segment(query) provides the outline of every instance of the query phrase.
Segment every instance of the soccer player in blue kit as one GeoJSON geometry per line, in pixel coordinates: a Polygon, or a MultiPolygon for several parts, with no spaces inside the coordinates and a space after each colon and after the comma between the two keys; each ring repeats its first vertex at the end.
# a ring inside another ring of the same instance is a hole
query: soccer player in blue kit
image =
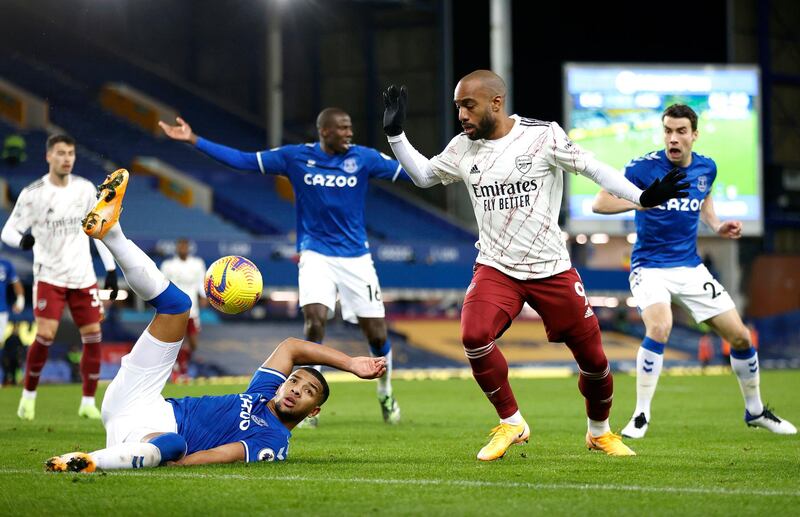
{"type": "Polygon", "coordinates": [[[663,363],[663,354],[672,326],[671,301],[681,304],[698,323],[703,321],[731,345],[730,365],[738,380],[745,402],[744,420],[748,426],[764,428],[779,434],[794,434],[798,431],[791,423],[776,416],[761,400],[758,355],[750,340],[750,333],[742,321],[730,296],[703,264],[696,248],[698,221],[702,221],[718,235],[725,238],[738,239],[741,235],[742,224],[738,221],[721,221],[715,213],[711,190],[718,170],[712,159],[691,151],[698,136],[697,115],[688,105],[674,104],[665,109],[662,118],[665,149],[647,154],[630,162],[625,169],[625,177],[639,187],[645,186],[676,168],[686,173],[690,185],[688,198],[671,200],[655,208],[643,209],[602,190],[596,197],[592,208],[596,213],[611,214],[634,210],[637,240],[633,247],[631,261],[630,288],[646,327],[646,335],[637,353],[637,406],[631,419],[621,435],[631,438],[643,438],[650,423],[650,407],[663,363]]]}
{"type": "Polygon", "coordinates": [[[48,471],[92,472],[97,469],[125,469],[153,467],[166,464],[195,465],[241,461],[281,461],[287,459],[291,430],[308,415],[316,415],[328,397],[329,388],[322,374],[312,368],[292,369],[297,365],[322,364],[350,372],[362,378],[373,379],[385,373],[384,358],[352,357],[328,347],[293,338],[285,339],[254,374],[244,393],[165,400],[161,393],[171,373],[186,332],[191,300],[164,276],[152,260],[123,234],[118,220],[129,173],[120,168],[101,186],[100,199],[83,223],[84,231],[93,238],[102,240],[114,256],[132,290],[156,310],[156,314],[129,354],[122,358],[121,369],[106,391],[102,406],[102,417],[107,436],[106,448],[90,453],[77,452],[54,457],[45,462],[48,471]]]}
{"type": "MultiPolygon", "coordinates": [[[[377,383],[378,398],[385,423],[395,424],[400,421],[400,409],[391,387],[392,352],[384,318],[385,314],[378,279],[368,246],[365,222],[365,202],[368,178],[380,178],[394,181],[399,178],[410,181],[398,162],[374,149],[352,144],[353,133],[350,115],[338,108],[325,108],[317,116],[318,142],[285,146],[253,153],[247,153],[218,144],[198,136],[182,118],[177,118],[175,127],[159,121],[160,126],[170,138],[192,144],[199,150],[220,162],[235,169],[287,176],[293,187],[296,199],[297,249],[300,254],[298,282],[299,286],[299,301],[305,320],[304,334],[307,340],[322,344],[327,319],[333,317],[338,292],[344,320],[358,324],[366,336],[372,355],[386,358],[387,374],[377,383]]],[[[310,417],[303,425],[309,427],[317,427],[317,417],[310,417]]]]}

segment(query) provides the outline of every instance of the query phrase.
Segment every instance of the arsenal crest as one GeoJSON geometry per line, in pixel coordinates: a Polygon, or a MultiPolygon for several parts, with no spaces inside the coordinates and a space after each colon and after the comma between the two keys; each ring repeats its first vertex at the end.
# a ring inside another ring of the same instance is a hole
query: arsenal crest
{"type": "Polygon", "coordinates": [[[516,157],[515,161],[516,169],[522,173],[527,173],[531,169],[532,163],[532,157],[528,155],[521,155],[516,157]]]}

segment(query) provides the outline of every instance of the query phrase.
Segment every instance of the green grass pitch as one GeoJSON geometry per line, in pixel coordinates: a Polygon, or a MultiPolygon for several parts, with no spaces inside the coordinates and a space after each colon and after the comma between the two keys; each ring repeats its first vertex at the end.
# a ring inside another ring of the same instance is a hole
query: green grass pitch
{"type": "MultiPolygon", "coordinates": [[[[101,424],[78,419],[79,385],[41,387],[35,422],[20,422],[15,415],[19,389],[0,389],[0,515],[284,515],[303,511],[319,515],[406,514],[445,515],[797,515],[800,508],[800,438],[747,428],[742,421],[742,401],[733,375],[716,376],[663,376],[654,403],[654,418],[648,437],[641,441],[627,440],[639,455],[631,458],[611,458],[584,448],[585,417],[575,378],[512,380],[521,407],[533,430],[530,444],[513,447],[503,460],[483,464],[474,457],[497,418],[473,380],[397,381],[394,386],[403,411],[403,423],[395,428],[383,425],[371,382],[335,383],[317,430],[299,429],[294,432],[289,462],[266,464],[242,464],[84,474],[43,473],[43,461],[56,453],[99,448],[105,444],[101,424]]],[[[800,424],[800,372],[776,371],[762,373],[762,393],[781,415],[800,424]]],[[[635,386],[632,376],[617,374],[612,424],[615,431],[622,427],[633,409],[635,386]]],[[[167,396],[233,392],[242,386],[167,386],[167,396]]]]}

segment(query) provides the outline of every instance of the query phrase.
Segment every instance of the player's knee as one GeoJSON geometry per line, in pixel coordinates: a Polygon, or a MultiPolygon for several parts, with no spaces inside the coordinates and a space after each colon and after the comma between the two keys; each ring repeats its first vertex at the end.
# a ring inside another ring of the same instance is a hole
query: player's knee
{"type": "Polygon", "coordinates": [[[666,344],[669,338],[671,331],[671,324],[667,323],[663,323],[659,322],[651,325],[647,327],[647,336],[656,341],[666,344]]]}
{"type": "Polygon", "coordinates": [[[468,350],[479,348],[485,346],[490,342],[494,340],[492,333],[488,327],[480,324],[474,324],[476,325],[463,326],[461,330],[461,337],[464,348],[468,350]]]}
{"type": "Polygon", "coordinates": [[[55,337],[55,331],[48,329],[39,328],[36,333],[36,337],[40,339],[40,341],[52,342],[55,337]]]}
{"type": "Polygon", "coordinates": [[[164,433],[150,440],[149,443],[157,447],[161,454],[161,466],[167,462],[180,460],[187,453],[187,442],[183,437],[176,433],[164,433]]]}
{"type": "Polygon", "coordinates": [[[167,314],[176,315],[185,313],[187,317],[192,303],[188,295],[182,291],[170,281],[169,286],[160,294],[155,298],[147,302],[153,306],[158,314],[167,314]]]}
{"type": "Polygon", "coordinates": [[[304,329],[306,338],[311,341],[320,341],[324,335],[326,322],[324,318],[313,316],[307,316],[304,325],[304,329]]]}
{"type": "Polygon", "coordinates": [[[749,350],[751,346],[751,342],[749,334],[745,332],[743,335],[742,333],[738,334],[729,340],[731,347],[736,350],[749,350]]]}

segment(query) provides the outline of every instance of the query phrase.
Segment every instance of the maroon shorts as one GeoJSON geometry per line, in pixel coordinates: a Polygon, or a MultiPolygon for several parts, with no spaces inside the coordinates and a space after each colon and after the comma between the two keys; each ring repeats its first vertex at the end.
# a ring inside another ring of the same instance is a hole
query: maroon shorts
{"type": "Polygon", "coordinates": [[[200,317],[191,317],[188,319],[186,332],[187,336],[198,336],[200,329],[200,317]]]}
{"type": "Polygon", "coordinates": [[[38,318],[60,320],[63,312],[64,306],[68,305],[74,322],[79,328],[87,325],[101,322],[103,318],[103,307],[99,297],[97,284],[81,289],[71,289],[52,285],[42,281],[37,281],[34,287],[34,315],[38,318]]]}
{"type": "Polygon", "coordinates": [[[512,321],[520,312],[525,301],[541,316],[550,342],[564,342],[571,337],[578,338],[598,328],[598,321],[588,301],[580,276],[574,268],[550,277],[525,281],[515,279],[489,266],[478,264],[476,268],[463,305],[478,301],[490,303],[504,311],[512,321]]]}

